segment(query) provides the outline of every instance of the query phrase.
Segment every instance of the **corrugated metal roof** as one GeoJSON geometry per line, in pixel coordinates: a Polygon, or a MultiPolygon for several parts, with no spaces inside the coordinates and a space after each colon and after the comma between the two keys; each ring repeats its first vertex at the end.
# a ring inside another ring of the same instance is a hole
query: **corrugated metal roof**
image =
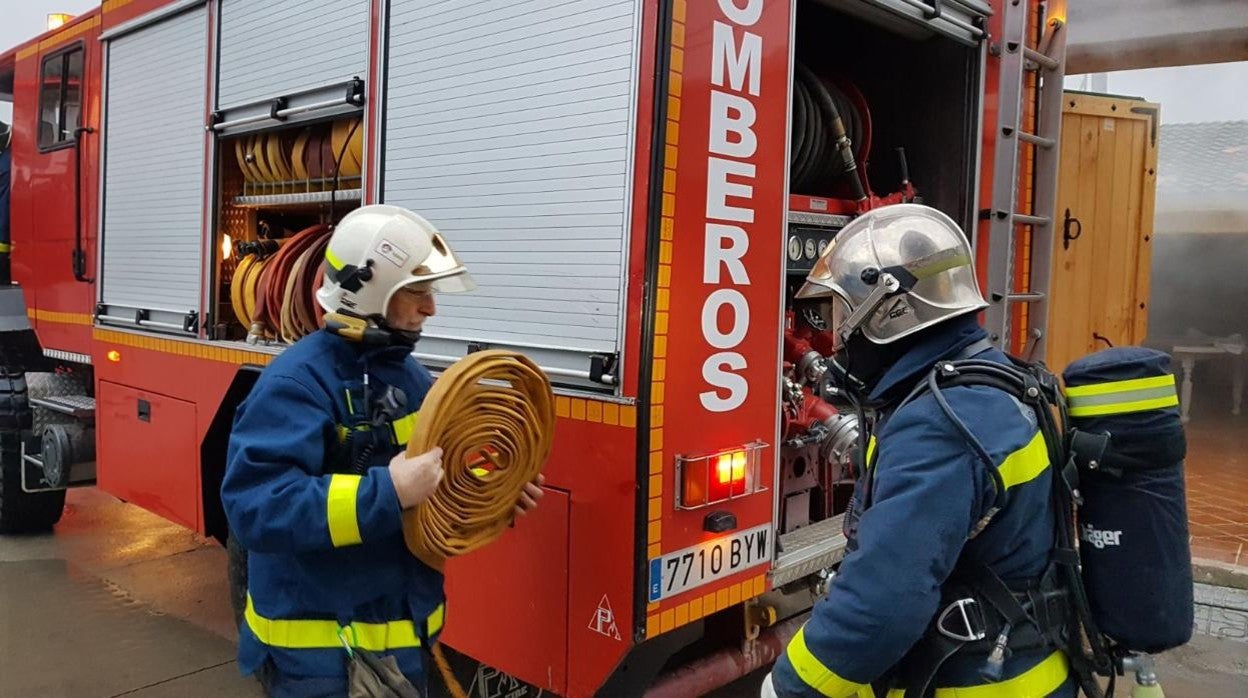
{"type": "Polygon", "coordinates": [[[1198,123],[1163,124],[1160,131],[1158,192],[1220,191],[1248,193],[1248,120],[1198,123]]]}

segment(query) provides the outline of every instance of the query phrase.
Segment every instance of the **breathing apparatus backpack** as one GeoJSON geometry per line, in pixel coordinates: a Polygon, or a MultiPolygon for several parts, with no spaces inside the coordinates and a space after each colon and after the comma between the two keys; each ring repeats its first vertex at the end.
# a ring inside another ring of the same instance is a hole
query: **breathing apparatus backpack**
{"type": "MultiPolygon", "coordinates": [[[[1055,614],[1038,602],[1024,609],[1000,580],[986,568],[969,571],[980,578],[974,595],[998,618],[984,623],[977,645],[989,648],[989,670],[1011,649],[1010,628],[1028,624],[1066,654],[1084,692],[1090,696],[1113,695],[1115,677],[1133,670],[1138,684],[1134,695],[1160,694],[1149,655],[1188,643],[1193,628],[1193,591],[1183,467],[1186,448],[1169,355],[1142,347],[1119,347],[1096,352],[1071,363],[1064,372],[1065,391],[1045,366],[1010,357],[1011,365],[974,358],[939,362],[906,401],[930,391],[948,418],[995,475],[996,466],[941,394],[941,388],[980,385],[1003,390],[1034,410],[1054,468],[1052,496],[1058,517],[1056,536],[1047,582],[1058,590],[1063,612],[1055,614]],[[1108,692],[1101,689],[1095,675],[1109,676],[1108,692]],[[994,643],[990,635],[1004,628],[994,643]]],[[[998,487],[998,508],[1004,491],[998,487]]]]}

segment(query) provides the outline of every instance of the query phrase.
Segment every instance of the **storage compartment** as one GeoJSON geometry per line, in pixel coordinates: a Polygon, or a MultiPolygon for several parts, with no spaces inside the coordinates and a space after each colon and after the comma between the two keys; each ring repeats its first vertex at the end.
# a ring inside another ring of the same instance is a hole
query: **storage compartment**
{"type": "Polygon", "coordinates": [[[106,47],[105,98],[103,125],[103,179],[100,298],[97,314],[103,323],[189,335],[199,331],[203,274],[204,144],[203,116],[206,102],[207,11],[198,6],[110,39],[106,47]]]}
{"type": "MultiPolygon", "coordinates": [[[[469,554],[447,561],[447,596],[448,622],[442,640],[448,645],[472,657],[488,658],[494,668],[513,675],[539,674],[546,679],[537,683],[541,689],[562,695],[566,690],[568,646],[568,591],[570,495],[547,489],[539,507],[515,523],[500,539],[469,554]],[[506,593],[496,593],[498,585],[506,585],[506,593]],[[489,627],[493,632],[473,631],[489,627]]],[[[618,632],[608,604],[598,615],[583,621],[601,623],[601,632],[618,632]]]]}
{"type": "Polygon", "coordinates": [[[411,0],[390,1],[382,201],[419,211],[444,233],[480,285],[472,294],[440,296],[438,316],[422,338],[417,355],[430,366],[448,365],[476,347],[511,348],[532,357],[558,383],[614,392],[623,336],[626,271],[628,267],[636,121],[651,114],[637,114],[641,8],[639,0],[576,0],[568,2],[517,3],[506,0],[433,4],[411,0]]]}
{"type": "Polygon", "coordinates": [[[323,313],[314,296],[320,285],[325,250],[332,225],[361,204],[364,129],[360,116],[346,116],[334,120],[218,138],[216,239],[217,271],[210,338],[260,344],[287,345],[321,327],[323,313]]]}
{"type": "Polygon", "coordinates": [[[98,432],[97,481],[99,488],[113,495],[197,531],[200,505],[196,411],[195,404],[101,380],[97,394],[96,418],[109,427],[98,432]]]}
{"type": "Polygon", "coordinates": [[[874,195],[886,203],[914,200],[940,209],[967,228],[973,225],[979,145],[977,129],[980,100],[981,46],[961,43],[939,34],[914,36],[899,33],[841,11],[825,0],[806,0],[797,4],[790,184],[794,209],[831,213],[856,213],[864,207],[835,202],[811,206],[801,196],[853,199],[874,195]],[[828,102],[835,106],[852,145],[853,159],[864,192],[857,192],[837,148],[828,102]]]}
{"type": "MultiPolygon", "coordinates": [[[[942,26],[923,31],[919,19],[893,11],[907,2],[861,2],[857,0],[805,0],[797,2],[790,143],[790,217],[785,244],[788,300],[793,298],[806,276],[842,227],[864,211],[890,204],[916,201],[942,210],[969,231],[976,219],[982,45],[942,26]]],[[[798,529],[818,525],[840,529],[829,521],[845,510],[856,473],[849,456],[857,445],[857,417],[848,405],[830,405],[817,397],[819,362],[831,355],[833,339],[814,304],[789,301],[785,326],[780,459],[776,487],[781,492],[777,535],[789,555],[777,561],[775,578],[787,582],[839,559],[839,544],[817,554],[805,552],[807,538],[828,541],[828,536],[802,537],[798,529]]],[[[976,3],[958,3],[967,12],[976,3]]]]}

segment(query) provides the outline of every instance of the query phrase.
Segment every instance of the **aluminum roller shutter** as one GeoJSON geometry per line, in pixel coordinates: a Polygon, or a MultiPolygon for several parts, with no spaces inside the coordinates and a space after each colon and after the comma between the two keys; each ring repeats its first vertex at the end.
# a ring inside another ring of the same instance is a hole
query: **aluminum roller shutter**
{"type": "Polygon", "coordinates": [[[147,319],[179,326],[186,315],[200,310],[203,267],[203,224],[206,85],[207,81],[207,12],[202,5],[108,41],[105,98],[101,299],[107,316],[134,319],[136,310],[153,311],[147,319]]]}
{"type": "Polygon", "coordinates": [[[270,99],[294,95],[288,102],[291,107],[320,102],[342,96],[341,85],[355,78],[367,79],[371,3],[360,0],[221,0],[220,15],[217,109],[222,110],[227,121],[268,112],[270,99]]]}
{"type": "Polygon", "coordinates": [[[383,200],[418,211],[441,229],[480,285],[472,294],[439,295],[439,310],[417,352],[462,357],[470,343],[521,349],[556,377],[588,372],[592,355],[617,355],[621,346],[632,174],[640,11],[639,0],[483,0],[471,3],[422,0],[391,0],[384,148],[383,200]]]}

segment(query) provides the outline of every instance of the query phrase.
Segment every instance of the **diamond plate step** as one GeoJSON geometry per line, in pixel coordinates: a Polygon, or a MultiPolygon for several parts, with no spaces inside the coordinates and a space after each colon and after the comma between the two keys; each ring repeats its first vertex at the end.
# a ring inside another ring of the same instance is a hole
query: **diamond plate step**
{"type": "Polygon", "coordinates": [[[52,411],[73,416],[79,419],[93,419],[95,411],[95,399],[91,397],[82,395],[49,396],[48,397],[30,398],[29,402],[33,405],[40,406],[52,411]]]}
{"type": "Polygon", "coordinates": [[[843,558],[847,542],[842,532],[843,515],[839,515],[779,536],[778,543],[779,554],[770,575],[773,588],[802,578],[838,563],[843,558]]]}

